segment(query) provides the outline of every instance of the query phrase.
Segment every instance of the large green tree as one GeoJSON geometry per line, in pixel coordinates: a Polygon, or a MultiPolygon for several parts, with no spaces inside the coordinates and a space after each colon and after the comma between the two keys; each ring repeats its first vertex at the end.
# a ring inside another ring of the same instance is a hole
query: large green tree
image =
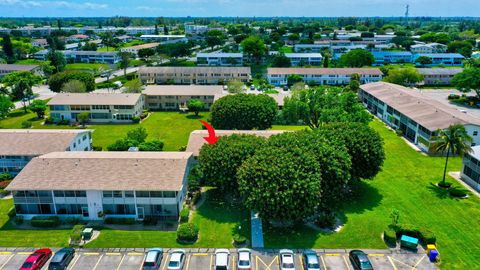
{"type": "Polygon", "coordinates": [[[246,160],[239,169],[237,175],[240,193],[247,208],[259,213],[260,217],[267,221],[275,221],[285,223],[302,220],[313,215],[316,211],[321,199],[321,184],[322,178],[321,169],[314,154],[310,151],[306,151],[302,148],[288,148],[282,147],[268,146],[258,150],[255,154],[246,160]]]}
{"type": "Polygon", "coordinates": [[[263,56],[265,56],[267,49],[265,45],[263,40],[260,37],[256,36],[250,36],[242,41],[241,44],[244,53],[247,54],[248,58],[252,61],[252,60],[256,62],[257,63],[259,63],[263,56]]]}
{"type": "Polygon", "coordinates": [[[453,41],[448,44],[447,52],[452,53],[457,53],[461,54],[465,57],[468,58],[472,55],[472,51],[473,47],[471,43],[470,42],[465,40],[466,41],[453,41]]]}
{"type": "Polygon", "coordinates": [[[341,67],[356,67],[371,66],[374,62],[374,57],[369,51],[361,49],[354,49],[344,54],[339,58],[338,65],[341,67]]]}
{"type": "Polygon", "coordinates": [[[15,107],[13,103],[7,95],[0,94],[0,119],[6,118],[12,109],[16,108],[15,107]]]}
{"type": "Polygon", "coordinates": [[[274,55],[271,60],[272,67],[291,67],[291,62],[289,58],[284,55],[286,54],[276,54],[278,55],[274,55]]]}
{"type": "Polygon", "coordinates": [[[47,55],[47,60],[51,61],[50,62],[50,64],[54,69],[54,73],[56,73],[64,71],[67,63],[65,57],[63,53],[58,51],[52,50],[50,50],[47,55]]]}
{"type": "Polygon", "coordinates": [[[282,116],[285,121],[292,124],[296,124],[301,120],[305,124],[312,128],[319,128],[323,123],[338,122],[357,122],[366,123],[370,122],[372,118],[370,114],[366,112],[363,106],[359,101],[356,93],[351,92],[337,87],[311,87],[311,88],[295,91],[291,97],[286,97],[284,101],[284,106],[282,112],[282,116]]]}
{"type": "Polygon", "coordinates": [[[274,99],[267,95],[243,94],[227,95],[219,99],[211,106],[211,121],[213,126],[218,129],[222,129],[231,130],[235,129],[242,130],[248,130],[257,129],[261,130],[270,128],[278,112],[278,105],[274,99]]]}
{"type": "Polygon", "coordinates": [[[15,62],[15,57],[13,45],[9,34],[2,36],[2,40],[1,44],[2,46],[2,50],[5,56],[8,63],[12,63],[15,62]]]}
{"type": "Polygon", "coordinates": [[[36,113],[37,114],[37,118],[42,119],[44,118],[46,110],[47,110],[47,101],[38,99],[33,101],[32,102],[29,106],[29,110],[36,113]]]}
{"type": "Polygon", "coordinates": [[[216,46],[222,45],[224,43],[225,37],[223,31],[217,30],[211,30],[206,33],[206,35],[205,40],[208,46],[213,49],[216,46]]]}
{"type": "Polygon", "coordinates": [[[441,185],[446,186],[445,182],[448,162],[450,155],[462,155],[465,153],[471,152],[472,150],[470,146],[472,139],[468,134],[464,126],[460,124],[456,124],[451,126],[444,130],[437,130],[438,135],[435,138],[435,142],[433,145],[433,150],[441,153],[446,155],[445,158],[445,163],[441,185]]]}
{"type": "Polygon", "coordinates": [[[465,68],[462,72],[455,75],[451,82],[458,90],[467,93],[471,91],[475,92],[478,98],[480,98],[480,68],[476,67],[468,67],[470,68],[465,68]]]}
{"type": "Polygon", "coordinates": [[[48,83],[50,90],[57,93],[62,91],[64,84],[70,81],[75,80],[82,82],[85,86],[87,92],[92,92],[95,88],[95,79],[93,75],[89,73],[76,71],[67,71],[63,72],[60,72],[53,75],[48,79],[48,83]]]}
{"type": "Polygon", "coordinates": [[[254,154],[256,150],[264,146],[266,141],[263,137],[259,137],[251,135],[240,135],[235,134],[228,136],[221,136],[215,144],[206,144],[200,149],[200,153],[198,159],[203,175],[207,185],[216,187],[226,193],[235,195],[238,194],[238,184],[236,176],[238,168],[242,165],[245,160],[254,154]]]}
{"type": "Polygon", "coordinates": [[[398,69],[393,69],[389,70],[388,75],[383,79],[388,82],[405,86],[412,86],[419,82],[423,81],[424,77],[414,68],[396,68],[398,69]]]}
{"type": "Polygon", "coordinates": [[[119,53],[120,59],[119,66],[124,72],[124,76],[126,76],[127,70],[130,64],[130,61],[136,57],[131,53],[127,52],[121,52],[119,53]]]}
{"type": "Polygon", "coordinates": [[[205,105],[206,104],[202,101],[198,99],[190,99],[189,101],[188,99],[187,106],[189,111],[194,113],[196,117],[197,116],[198,116],[200,111],[204,109],[205,105]]]}

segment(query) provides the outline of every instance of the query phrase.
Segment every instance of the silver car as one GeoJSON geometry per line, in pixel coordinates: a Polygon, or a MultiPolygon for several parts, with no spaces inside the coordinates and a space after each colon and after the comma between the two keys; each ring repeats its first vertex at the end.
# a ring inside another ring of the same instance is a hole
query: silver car
{"type": "Polygon", "coordinates": [[[295,270],[294,259],[294,254],[292,250],[284,249],[283,249],[279,251],[280,257],[280,269],[283,270],[295,270]]]}
{"type": "Polygon", "coordinates": [[[163,249],[159,248],[152,248],[147,251],[145,255],[143,266],[142,270],[158,270],[160,267],[163,255],[163,249]]]}
{"type": "Polygon", "coordinates": [[[246,248],[242,248],[238,250],[238,254],[237,269],[240,270],[250,270],[252,269],[251,250],[246,248]]]}
{"type": "Polygon", "coordinates": [[[313,251],[311,250],[307,250],[305,251],[304,251],[302,256],[303,260],[304,268],[306,270],[321,270],[319,259],[318,255],[313,251]]]}
{"type": "Polygon", "coordinates": [[[173,250],[170,254],[170,258],[168,262],[167,269],[170,270],[181,270],[183,267],[185,260],[186,255],[186,251],[181,249],[175,249],[177,250],[173,250]]]}

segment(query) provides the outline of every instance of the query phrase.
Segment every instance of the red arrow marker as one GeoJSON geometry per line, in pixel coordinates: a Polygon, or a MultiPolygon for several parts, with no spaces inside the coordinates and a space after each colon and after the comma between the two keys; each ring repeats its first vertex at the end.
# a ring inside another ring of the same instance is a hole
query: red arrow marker
{"type": "Polygon", "coordinates": [[[204,137],[205,141],[206,141],[210,144],[215,144],[218,140],[219,136],[218,138],[215,134],[215,131],[213,127],[208,123],[202,120],[199,120],[207,129],[209,135],[208,137],[204,137]]]}

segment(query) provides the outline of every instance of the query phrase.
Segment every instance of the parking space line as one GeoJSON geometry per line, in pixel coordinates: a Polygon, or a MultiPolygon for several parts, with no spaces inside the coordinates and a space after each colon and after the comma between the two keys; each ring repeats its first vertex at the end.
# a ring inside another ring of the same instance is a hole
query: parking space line
{"type": "Polygon", "coordinates": [[[101,254],[97,252],[86,252],[82,254],[85,254],[83,255],[90,256],[97,256],[101,254]]]}
{"type": "Polygon", "coordinates": [[[340,254],[338,253],[326,253],[325,256],[340,256],[340,254]]]}
{"type": "Polygon", "coordinates": [[[276,263],[278,267],[276,268],[280,269],[279,264],[279,257],[277,256],[275,256],[274,260],[268,265],[268,269],[272,270],[271,269],[271,267],[273,263],[276,263]]]}
{"type": "Polygon", "coordinates": [[[320,256],[322,263],[324,269],[327,269],[325,261],[323,257],[323,256],[320,255],[320,256]]]}
{"type": "Polygon", "coordinates": [[[236,270],[235,258],[235,254],[234,256],[233,254],[232,259],[233,270],[236,270]]]}
{"type": "Polygon", "coordinates": [[[3,251],[5,252],[0,252],[0,255],[11,255],[12,253],[13,252],[3,251]]]}
{"type": "Polygon", "coordinates": [[[423,260],[426,256],[422,256],[420,260],[414,265],[412,269],[416,269],[416,268],[423,260]]]}
{"type": "Polygon", "coordinates": [[[186,270],[189,270],[189,266],[191,255],[188,255],[187,261],[186,264],[186,270]]]}
{"type": "Polygon", "coordinates": [[[397,270],[397,268],[392,259],[390,256],[387,256],[390,262],[394,269],[395,270],[397,270]]]}
{"type": "Polygon", "coordinates": [[[164,270],[168,262],[169,256],[169,255],[168,253],[165,259],[165,260],[162,261],[163,265],[164,266],[160,269],[164,270]]]}
{"type": "Polygon", "coordinates": [[[346,265],[348,270],[351,270],[350,266],[345,256],[342,256],[345,263],[345,265],[346,265]]]}
{"type": "Polygon", "coordinates": [[[125,256],[125,253],[122,257],[120,262],[117,268],[117,270],[119,270],[124,260],[125,256]]]}
{"type": "Polygon", "coordinates": [[[299,259],[301,267],[302,270],[306,270],[304,268],[302,257],[299,253],[298,257],[299,255],[299,259]]]}
{"type": "Polygon", "coordinates": [[[195,253],[191,255],[195,256],[207,256],[210,254],[206,253],[195,253]]]}
{"type": "Polygon", "coordinates": [[[68,269],[70,269],[70,270],[74,268],[79,259],[80,259],[81,255],[79,252],[75,257],[73,262],[68,269]]]}
{"type": "Polygon", "coordinates": [[[397,259],[392,257],[392,261],[393,260],[406,266],[410,268],[412,267],[412,266],[403,262],[399,260],[397,260],[397,259]]]}
{"type": "Polygon", "coordinates": [[[102,254],[99,258],[93,269],[94,270],[97,268],[100,262],[104,255],[102,254]]]}
{"type": "Polygon", "coordinates": [[[209,270],[213,269],[212,268],[213,259],[213,255],[210,255],[210,261],[209,270]]]}
{"type": "Polygon", "coordinates": [[[131,252],[126,254],[129,256],[142,256],[145,254],[141,253],[135,252],[131,252]]]}
{"type": "Polygon", "coordinates": [[[382,257],[386,254],[382,254],[381,253],[377,254],[368,254],[369,257],[382,257]]]}
{"type": "Polygon", "coordinates": [[[105,253],[105,255],[110,256],[119,256],[122,254],[120,253],[105,253]]]}
{"type": "Polygon", "coordinates": [[[16,255],[12,254],[11,255],[0,268],[0,269],[4,269],[4,268],[7,264],[7,263],[16,255]]]}
{"type": "Polygon", "coordinates": [[[140,270],[144,269],[143,268],[143,266],[145,259],[145,255],[142,259],[139,269],[140,270]]]}
{"type": "Polygon", "coordinates": [[[29,255],[33,252],[19,252],[16,254],[23,255],[29,255]]]}

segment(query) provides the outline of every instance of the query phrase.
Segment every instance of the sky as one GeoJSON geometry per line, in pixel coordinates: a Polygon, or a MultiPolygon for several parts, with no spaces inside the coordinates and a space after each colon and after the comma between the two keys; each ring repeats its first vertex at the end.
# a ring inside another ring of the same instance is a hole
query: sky
{"type": "Polygon", "coordinates": [[[467,16],[480,17],[480,0],[409,0],[405,1],[399,0],[0,0],[0,17],[107,17],[115,15],[137,17],[155,17],[159,16],[170,17],[209,17],[213,16],[234,17],[253,17],[286,16],[299,17],[304,16],[308,17],[365,16],[404,16],[406,3],[410,5],[410,16],[467,16]]]}

